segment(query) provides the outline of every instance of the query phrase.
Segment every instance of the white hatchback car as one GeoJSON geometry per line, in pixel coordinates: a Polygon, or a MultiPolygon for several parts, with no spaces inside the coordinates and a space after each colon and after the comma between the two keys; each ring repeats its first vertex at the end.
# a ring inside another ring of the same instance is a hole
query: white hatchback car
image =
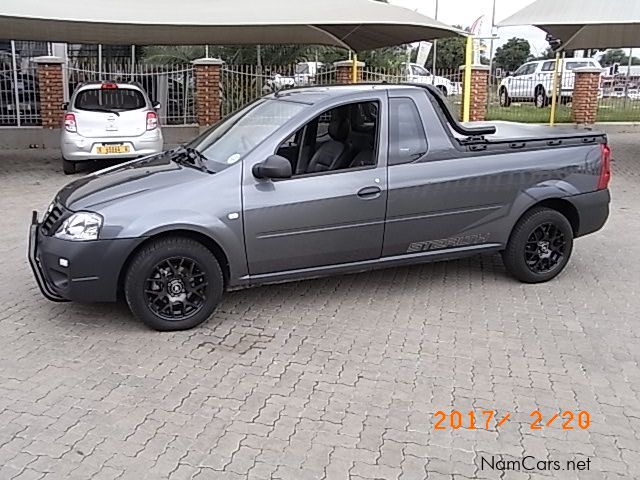
{"type": "Polygon", "coordinates": [[[84,84],[78,87],[71,97],[69,104],[65,106],[64,125],[61,137],[61,147],[63,159],[63,169],[66,174],[76,173],[76,162],[103,158],[108,159],[131,159],[161,152],[164,146],[157,111],[159,104],[152,103],[145,91],[138,85],[130,83],[99,82],[84,84]]]}

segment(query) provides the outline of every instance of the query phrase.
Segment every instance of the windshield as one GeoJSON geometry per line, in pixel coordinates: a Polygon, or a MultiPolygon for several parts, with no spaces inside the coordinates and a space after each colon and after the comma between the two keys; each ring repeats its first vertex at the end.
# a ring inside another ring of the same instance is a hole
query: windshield
{"type": "Polygon", "coordinates": [[[566,70],[573,70],[577,68],[581,68],[589,66],[589,62],[585,61],[582,61],[578,62],[567,62],[566,65],[566,70]]]}
{"type": "Polygon", "coordinates": [[[260,99],[224,120],[202,135],[194,140],[189,146],[194,148],[203,155],[213,171],[219,171],[239,161],[250,151],[290,119],[309,106],[308,105],[289,101],[282,101],[271,99],[260,99]]]}
{"type": "Polygon", "coordinates": [[[414,72],[414,74],[420,76],[429,76],[429,72],[424,68],[420,66],[415,65],[413,66],[414,72]]]}
{"type": "Polygon", "coordinates": [[[299,74],[308,74],[309,72],[309,65],[307,64],[301,63],[296,66],[296,73],[299,74]]]}
{"type": "Polygon", "coordinates": [[[116,89],[88,89],[80,91],[77,95],[75,101],[75,108],[81,110],[102,110],[122,111],[142,109],[146,107],[146,102],[144,96],[138,89],[118,88],[116,89]]]}

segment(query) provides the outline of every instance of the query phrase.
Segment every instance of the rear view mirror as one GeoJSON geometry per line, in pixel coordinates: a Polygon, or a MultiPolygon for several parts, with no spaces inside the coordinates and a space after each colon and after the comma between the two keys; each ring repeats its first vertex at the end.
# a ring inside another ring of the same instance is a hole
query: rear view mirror
{"type": "Polygon", "coordinates": [[[255,164],[252,169],[253,176],[260,179],[277,179],[290,178],[292,175],[292,171],[291,164],[288,159],[278,155],[272,155],[262,162],[255,164]]]}

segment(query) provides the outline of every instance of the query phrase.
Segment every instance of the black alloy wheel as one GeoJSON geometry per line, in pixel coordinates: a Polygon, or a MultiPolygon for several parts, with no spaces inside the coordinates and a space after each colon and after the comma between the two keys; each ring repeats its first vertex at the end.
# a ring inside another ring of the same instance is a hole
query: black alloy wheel
{"type": "Polygon", "coordinates": [[[170,321],[187,319],[202,309],[206,301],[207,288],[208,284],[207,277],[201,266],[194,259],[181,256],[166,259],[155,265],[146,280],[145,293],[148,308],[162,318],[170,321]]]}
{"type": "Polygon", "coordinates": [[[574,233],[572,225],[564,215],[556,210],[543,207],[535,207],[526,212],[515,225],[505,249],[502,253],[503,261],[508,272],[517,279],[526,283],[538,283],[550,280],[562,272],[568,262],[572,252],[574,233]]]}
{"type": "Polygon", "coordinates": [[[566,241],[565,236],[561,229],[551,223],[544,223],[536,228],[529,237],[525,246],[524,254],[526,263],[532,272],[537,273],[545,273],[551,271],[560,264],[564,256],[566,248],[566,241]]]}
{"type": "Polygon", "coordinates": [[[194,239],[176,236],[154,239],[146,244],[136,253],[127,270],[124,286],[126,300],[133,314],[151,328],[161,331],[171,331],[189,329],[207,320],[221,300],[224,288],[224,279],[220,265],[212,251],[194,239]]]}

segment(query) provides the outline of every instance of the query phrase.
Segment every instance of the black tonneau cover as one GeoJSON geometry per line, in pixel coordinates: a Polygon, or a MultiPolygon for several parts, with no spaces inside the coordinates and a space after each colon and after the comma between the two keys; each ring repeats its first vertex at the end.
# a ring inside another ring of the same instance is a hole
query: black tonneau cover
{"type": "Polygon", "coordinates": [[[485,122],[459,122],[455,117],[449,105],[438,89],[431,85],[423,85],[411,84],[424,88],[441,109],[445,120],[461,146],[473,151],[492,149],[493,150],[553,147],[559,147],[601,143],[606,143],[607,139],[604,133],[583,127],[571,126],[553,126],[499,121],[485,122]]]}

